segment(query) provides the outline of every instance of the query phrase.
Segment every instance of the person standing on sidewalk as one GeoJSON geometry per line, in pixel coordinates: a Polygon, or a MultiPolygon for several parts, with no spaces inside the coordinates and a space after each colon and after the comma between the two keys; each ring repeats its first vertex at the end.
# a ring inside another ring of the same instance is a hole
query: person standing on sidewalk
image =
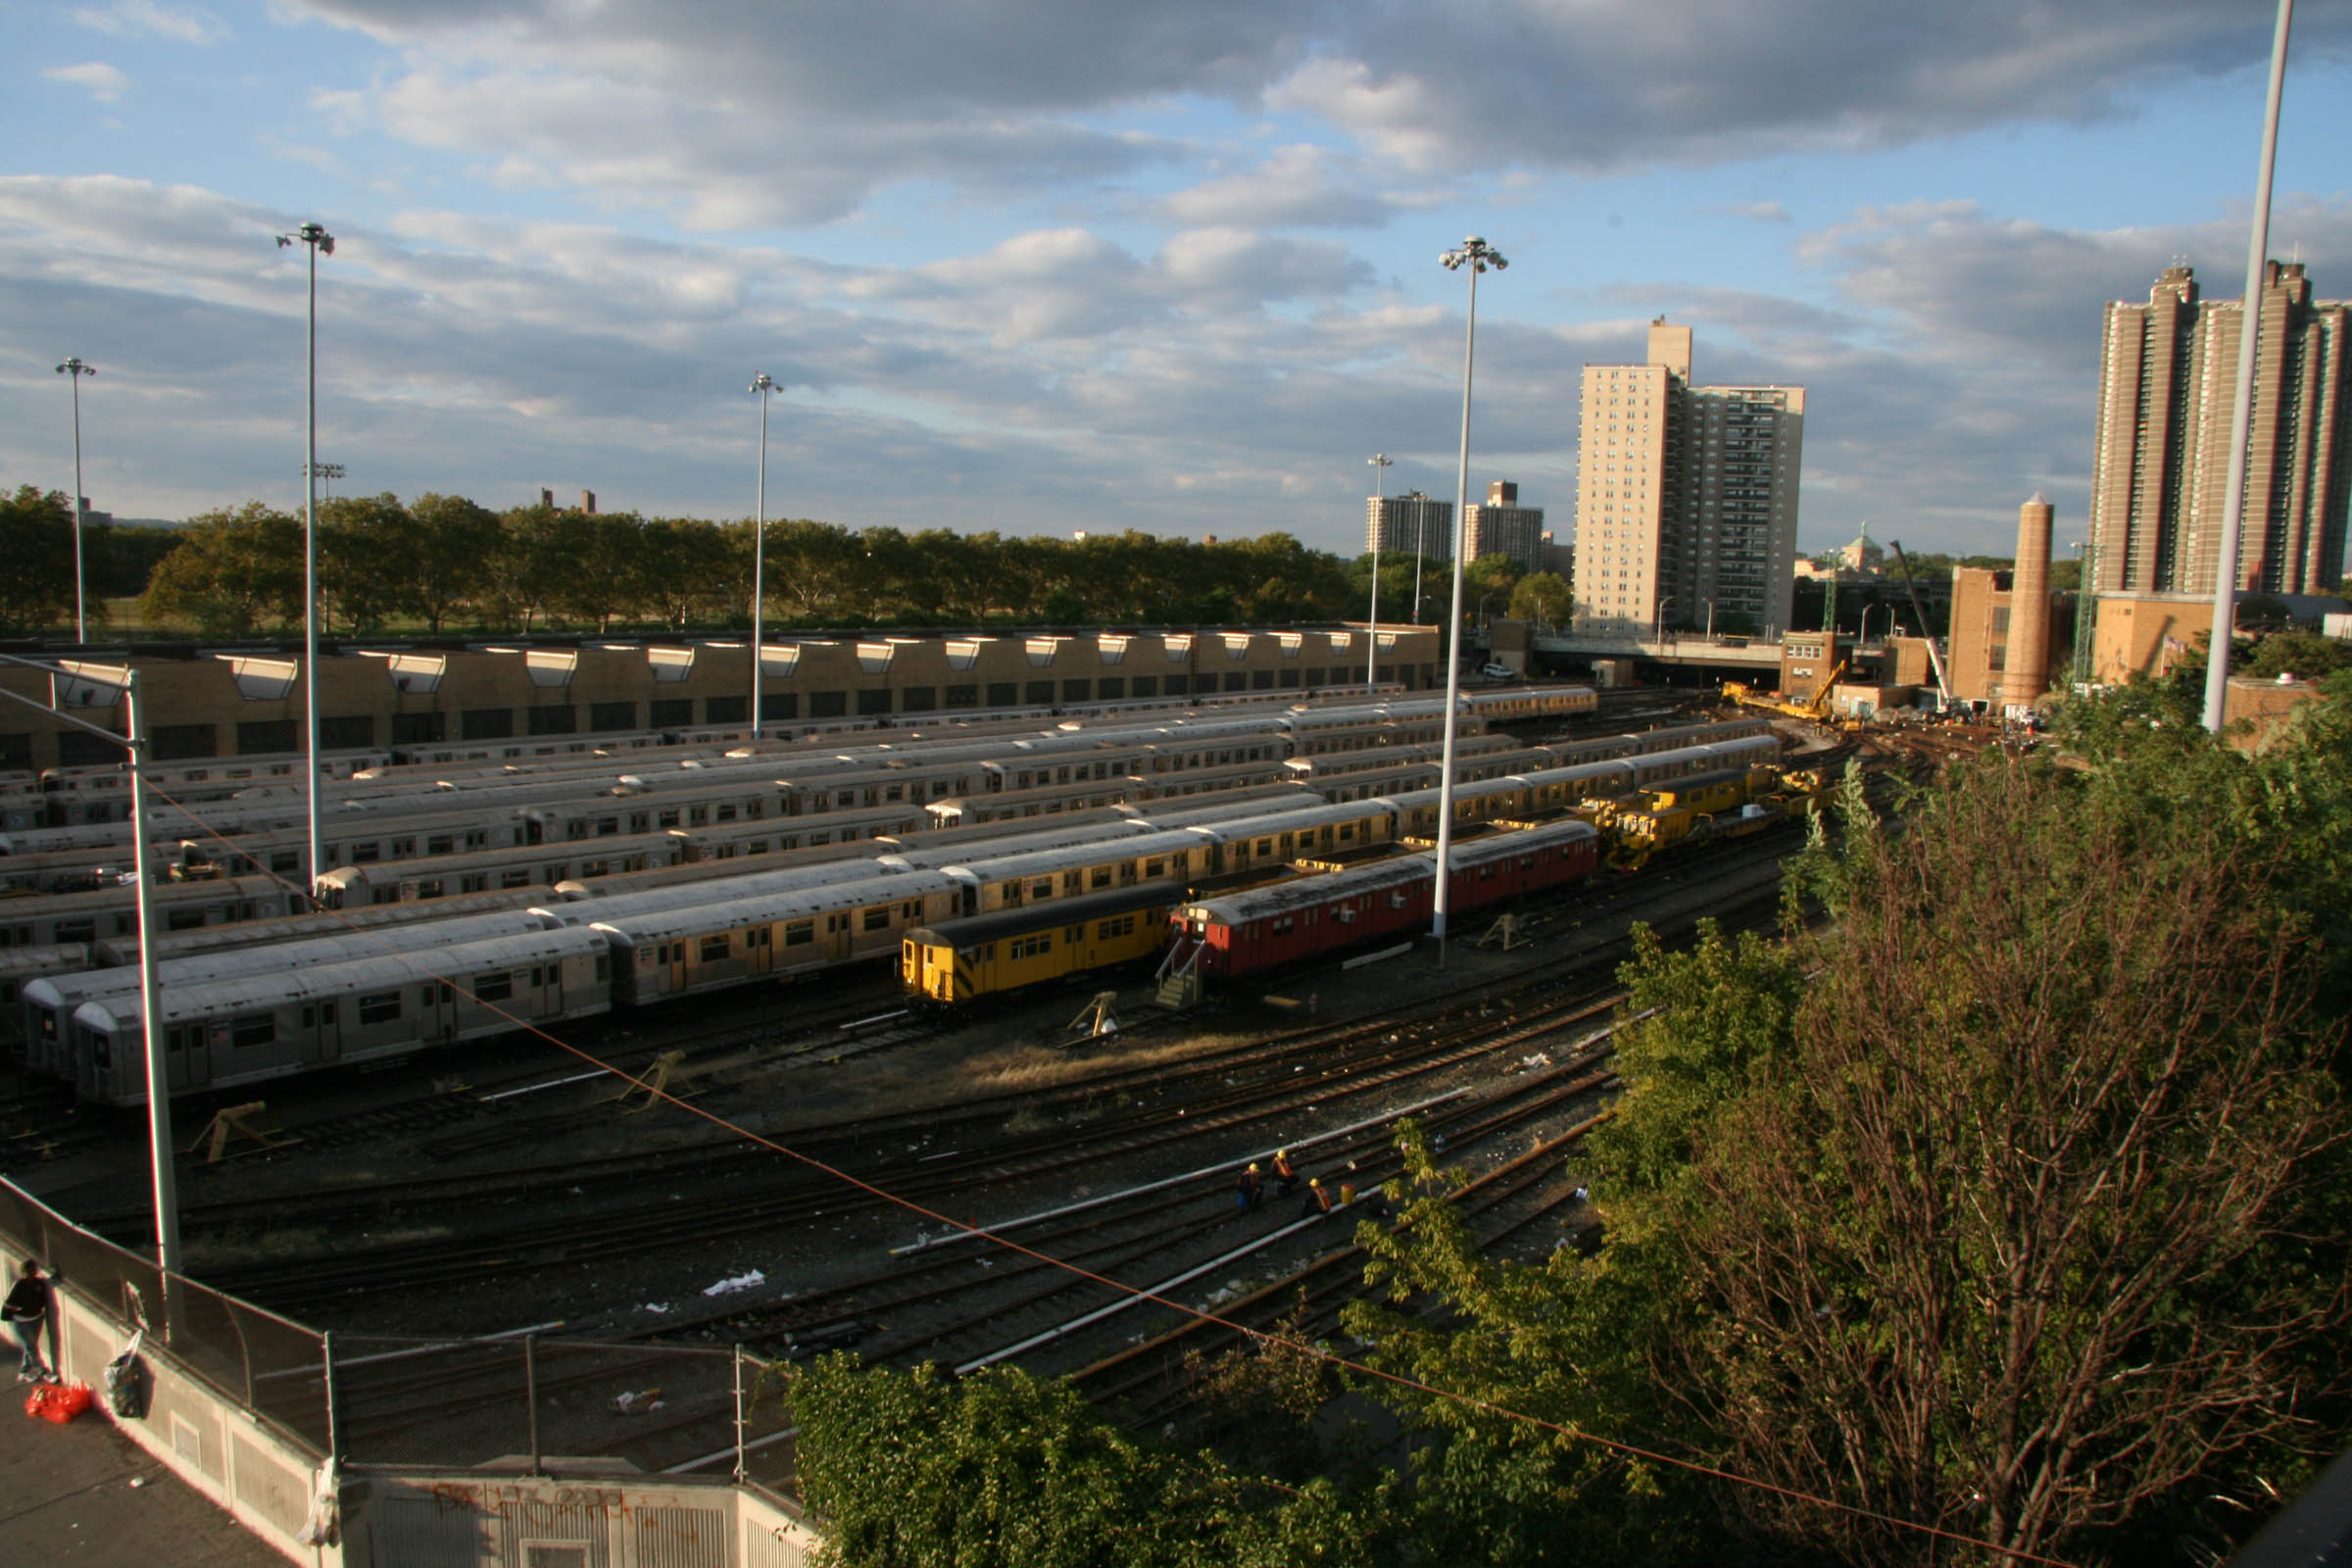
{"type": "Polygon", "coordinates": [[[28,1259],[20,1266],[17,1281],[0,1306],[0,1317],[20,1344],[21,1355],[18,1382],[56,1382],[59,1378],[40,1356],[40,1339],[47,1326],[51,1290],[49,1282],[40,1265],[28,1259]]]}

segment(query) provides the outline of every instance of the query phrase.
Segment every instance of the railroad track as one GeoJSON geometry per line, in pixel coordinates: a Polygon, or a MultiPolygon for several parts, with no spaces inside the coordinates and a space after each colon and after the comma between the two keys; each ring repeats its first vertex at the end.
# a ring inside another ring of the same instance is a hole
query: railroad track
{"type": "MultiPolygon", "coordinates": [[[[1231,1158],[1235,1145],[1301,1112],[1271,1090],[1304,1060],[1331,1061],[1353,1042],[1377,1045],[1348,1057],[1364,1070],[1314,1085],[1316,1097],[1347,1096],[1367,1125],[1318,1147],[1314,1168],[1347,1168],[1365,1192],[1395,1169],[1384,1110],[1415,1099],[1416,1057],[1521,1061],[1545,1040],[1578,1038],[1614,1001],[1604,977],[1625,950],[1600,944],[1569,973],[1507,985],[1508,1001],[1466,987],[1391,1018],[1307,1026],[1221,1050],[1174,1066],[1145,1067],[1057,1093],[1054,1113],[1095,1113],[1101,1120],[1075,1129],[1056,1125],[1026,1141],[1002,1137],[1007,1112],[1036,1097],[1001,1096],[992,1103],[830,1128],[835,1144],[888,1152],[881,1168],[941,1178],[939,1202],[962,1213],[976,1190],[992,1195],[1061,1181],[1071,1169],[1106,1158],[1105,1148],[1165,1167],[1182,1161],[1185,1142],[1165,1125],[1171,1101],[1202,1129],[1219,1113],[1233,1117],[1202,1139],[1231,1158]]],[[[562,1331],[599,1338],[744,1345],[786,1356],[844,1345],[893,1359],[957,1357],[970,1364],[1041,1334],[1102,1291],[1041,1263],[980,1262],[978,1247],[963,1243],[933,1248],[805,1288],[793,1300],[735,1298],[634,1322],[577,1320],[562,1331]]],[[[1560,1152],[1609,1085],[1603,1066],[1553,1046],[1554,1061],[1514,1073],[1503,1091],[1427,1106],[1421,1114],[1447,1142],[1447,1158],[1491,1160],[1479,1234],[1546,1238],[1576,1217],[1563,1212],[1560,1152]]],[[[1237,1232],[1228,1162],[1222,1175],[1183,1185],[1163,1200],[1128,1200],[1071,1226],[1015,1229],[1025,1245],[1134,1284],[1152,1284],[1237,1232]]],[[[1120,1357],[1133,1386],[1102,1394],[1151,1418],[1183,1397],[1182,1356],[1235,1331],[1201,1326],[1177,1339],[1148,1334],[1162,1362],[1152,1371],[1118,1337],[1166,1310],[1149,1309],[1019,1354],[1026,1364],[1095,1366],[1120,1357]]],[[[364,1400],[388,1435],[451,1419],[456,1398],[477,1408],[517,1394],[514,1349],[485,1349],[478,1385],[453,1397],[450,1362],[385,1371],[364,1400]]],[[[1326,1221],[1275,1244],[1291,1266],[1218,1311],[1247,1325],[1280,1316],[1305,1283],[1317,1332],[1326,1332],[1355,1279],[1326,1221]]],[[[652,1470],[725,1448],[733,1407],[721,1390],[674,1399],[661,1421],[633,1420],[615,1448],[652,1470]]],[[[1708,852],[1706,912],[1769,923],[1777,903],[1779,847],[1741,839],[1708,852]],[[1735,860],[1754,872],[1744,902],[1717,890],[1735,860]]],[[[664,1248],[680,1241],[679,1204],[659,1205],[619,1247],[664,1248]]],[[[575,1400],[635,1368],[603,1352],[576,1374],[575,1400]]],[[[822,1201],[821,1223],[840,1220],[849,1200],[829,1187],[760,1196],[764,1201],[822,1201]]],[[[1685,879],[1627,879],[1620,916],[1653,912],[1654,891],[1685,879]]],[[[370,1258],[405,1289],[419,1284],[413,1254],[370,1258]]],[[[704,1150],[711,1158],[777,1159],[736,1142],[736,1151],[704,1150]]],[[[742,1210],[711,1219],[718,1234],[748,1223],[742,1210]]],[[[580,1257],[578,1221],[568,1228],[564,1260],[580,1257]]],[[[1594,918],[1591,906],[1555,911],[1551,919],[1594,918]]],[[[643,1155],[630,1163],[641,1191],[649,1184],[643,1155]]],[[[513,1250],[510,1267],[529,1268],[532,1258],[513,1250]]],[[[662,1369],[649,1344],[646,1379],[662,1369]]]]}
{"type": "MultiPolygon", "coordinates": [[[[1295,1070],[1379,1032],[1414,1028],[1410,1014],[1345,1030],[1310,1027],[1197,1054],[1179,1063],[1113,1066],[1052,1092],[1014,1091],[966,1099],[952,1105],[802,1130],[790,1141],[814,1158],[877,1179],[911,1163],[922,1195],[952,1193],[956,1173],[971,1160],[1067,1158],[1067,1126],[1106,1103],[1174,1104],[1184,1118],[1200,1118],[1221,1097],[1203,1086],[1223,1084],[1221,1101],[1250,1106],[1288,1087],[1295,1070]],[[1005,1135],[1005,1124],[1026,1116],[1042,1128],[1024,1138],[1005,1135]]],[[[831,1184],[742,1139],[721,1135],[677,1147],[590,1159],[537,1160],[500,1170],[371,1181],[364,1188],[185,1203],[181,1223],[199,1256],[208,1236],[276,1227],[327,1234],[385,1221],[413,1227],[560,1192],[566,1200],[563,1227],[575,1236],[584,1216],[624,1225],[643,1212],[642,1194],[651,1187],[684,1180],[725,1184],[733,1200],[756,1186],[761,1199],[797,1187],[821,1195],[831,1184]],[[618,1194],[616,1209],[595,1214],[600,1200],[618,1194]]],[[[1552,925],[1619,917],[1679,885],[1671,875],[1603,884],[1596,896],[1523,917],[1522,930],[1542,934],[1552,925]]],[[[280,1308],[292,1306],[314,1272],[325,1291],[364,1285],[338,1258],[304,1264],[271,1264],[265,1279],[215,1266],[207,1277],[232,1292],[249,1285],[280,1308]]],[[[1710,873],[1773,879],[1780,846],[1739,840],[1708,858],[1710,873]]],[[[500,1143],[541,1148],[558,1137],[572,1113],[537,1120],[511,1113],[492,1131],[500,1143]]],[[[533,1240],[522,1228],[510,1228],[496,1243],[496,1255],[531,1250],[533,1240]]],[[[1621,938],[1595,949],[1584,962],[1606,971],[1626,951],[1621,938]]],[[[144,1211],[127,1209],[92,1218],[101,1228],[142,1225],[144,1211]]],[[[1127,1042],[1150,1039],[1153,1025],[1130,1029],[1127,1042]]],[[[660,1224],[675,1234],[676,1216],[662,1207],[660,1224]]],[[[1440,1010],[1459,998],[1441,997],[1424,1005],[1440,1010]]],[[[467,1132],[464,1150],[486,1147],[467,1132]]]]}

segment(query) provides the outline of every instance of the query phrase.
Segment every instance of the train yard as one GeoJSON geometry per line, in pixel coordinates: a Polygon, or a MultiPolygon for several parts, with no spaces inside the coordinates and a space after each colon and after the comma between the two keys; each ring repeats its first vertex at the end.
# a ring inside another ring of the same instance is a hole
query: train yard
{"type": "MultiPolygon", "coordinates": [[[[1780,861],[1799,841],[1795,813],[1775,808],[1748,830],[1621,874],[1588,874],[1462,918],[1440,965],[1429,945],[1344,970],[1342,953],[1226,978],[1198,1007],[1161,1012],[1149,965],[1073,976],[968,1010],[918,1008],[885,957],[829,970],[823,986],[746,985],[657,1007],[629,1005],[501,1041],[272,1086],[213,1165],[182,1161],[188,1271],[214,1286],[382,1352],[338,1376],[338,1396],[367,1412],[352,1441],[393,1454],[411,1435],[512,1406],[521,1388],[511,1336],[573,1348],[575,1376],[542,1368],[534,1393],[609,1451],[650,1471],[689,1465],[726,1448],[735,1405],[723,1379],[684,1377],[662,1348],[721,1345],[787,1359],[828,1348],[967,1369],[1004,1359],[1078,1376],[1092,1397],[1140,1425],[1176,1418],[1189,1395],[1188,1357],[1284,1316],[1321,1338],[1360,1277],[1350,1238],[1396,1168],[1391,1124],[1412,1113],[1473,1180],[1457,1200],[1488,1245],[1534,1257],[1584,1231],[1576,1139],[1606,1106],[1614,969],[1637,920],[1674,934],[1704,918],[1763,924],[1779,906],[1780,861]],[[1114,994],[1118,1033],[1072,1039],[1069,1014],[1101,991],[1114,994]],[[418,1362],[398,1348],[420,1336],[470,1344],[418,1362]],[[1235,1186],[1253,1160],[1268,1183],[1254,1205],[1235,1186]],[[1287,1192],[1271,1174],[1273,1151],[1287,1150],[1298,1179],[1287,1192]],[[1133,1293],[1215,1312],[1209,1323],[1133,1293]],[[640,1384],[668,1388],[651,1415],[640,1384]]],[[[7,1113],[8,1160],[81,1219],[135,1246],[148,1227],[134,1126],[126,1113],[30,1081],[7,1113]]],[[[1868,747],[1891,773],[1930,765],[1934,742],[1868,747]]],[[[1674,802],[1618,794],[1600,823],[1672,813],[1674,802]]],[[[181,1113],[186,1133],[241,1096],[198,1091],[181,1113]]],[[[1020,879],[977,875],[958,887],[976,918],[991,889],[1020,879]]],[[[1531,800],[1524,791],[1488,819],[1499,835],[1531,800]]],[[[1793,759],[1826,775],[1852,748],[1793,759]]],[[[1492,752],[1521,760],[1528,736],[1492,752]]],[[[770,1456],[789,1463],[788,1427],[770,1456]]]]}

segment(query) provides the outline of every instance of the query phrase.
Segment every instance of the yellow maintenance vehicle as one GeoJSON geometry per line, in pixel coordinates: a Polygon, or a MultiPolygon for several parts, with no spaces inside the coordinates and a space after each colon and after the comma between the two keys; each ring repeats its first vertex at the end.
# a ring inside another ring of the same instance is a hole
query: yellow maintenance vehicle
{"type": "MultiPolygon", "coordinates": [[[[1760,766],[1695,775],[1633,796],[1585,803],[1579,809],[1604,835],[1606,864],[1621,871],[1639,870],[1660,852],[1719,838],[1757,832],[1790,813],[1791,785],[1777,768],[1760,766]]],[[[1794,789],[1796,798],[1810,799],[1804,784],[1794,789]]]]}
{"type": "Polygon", "coordinates": [[[1840,660],[1808,702],[1800,703],[1783,699],[1774,694],[1761,692],[1740,681],[1725,681],[1721,688],[1722,698],[1739,706],[1776,712],[1788,716],[1820,722],[1826,720],[1835,687],[1848,668],[1849,661],[1840,660]]]}

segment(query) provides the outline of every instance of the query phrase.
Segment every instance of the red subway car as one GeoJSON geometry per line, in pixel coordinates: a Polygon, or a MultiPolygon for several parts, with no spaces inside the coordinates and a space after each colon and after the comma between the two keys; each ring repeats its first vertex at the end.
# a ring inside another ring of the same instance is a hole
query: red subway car
{"type": "MultiPolygon", "coordinates": [[[[1170,915],[1178,964],[1196,966],[1204,979],[1249,974],[1379,939],[1425,930],[1431,918],[1436,856],[1424,852],[1337,872],[1303,874],[1279,883],[1179,906],[1170,915]]],[[[1600,842],[1591,823],[1569,820],[1476,838],[1453,847],[1449,912],[1460,912],[1528,893],[1558,888],[1597,873],[1600,842]]]]}

